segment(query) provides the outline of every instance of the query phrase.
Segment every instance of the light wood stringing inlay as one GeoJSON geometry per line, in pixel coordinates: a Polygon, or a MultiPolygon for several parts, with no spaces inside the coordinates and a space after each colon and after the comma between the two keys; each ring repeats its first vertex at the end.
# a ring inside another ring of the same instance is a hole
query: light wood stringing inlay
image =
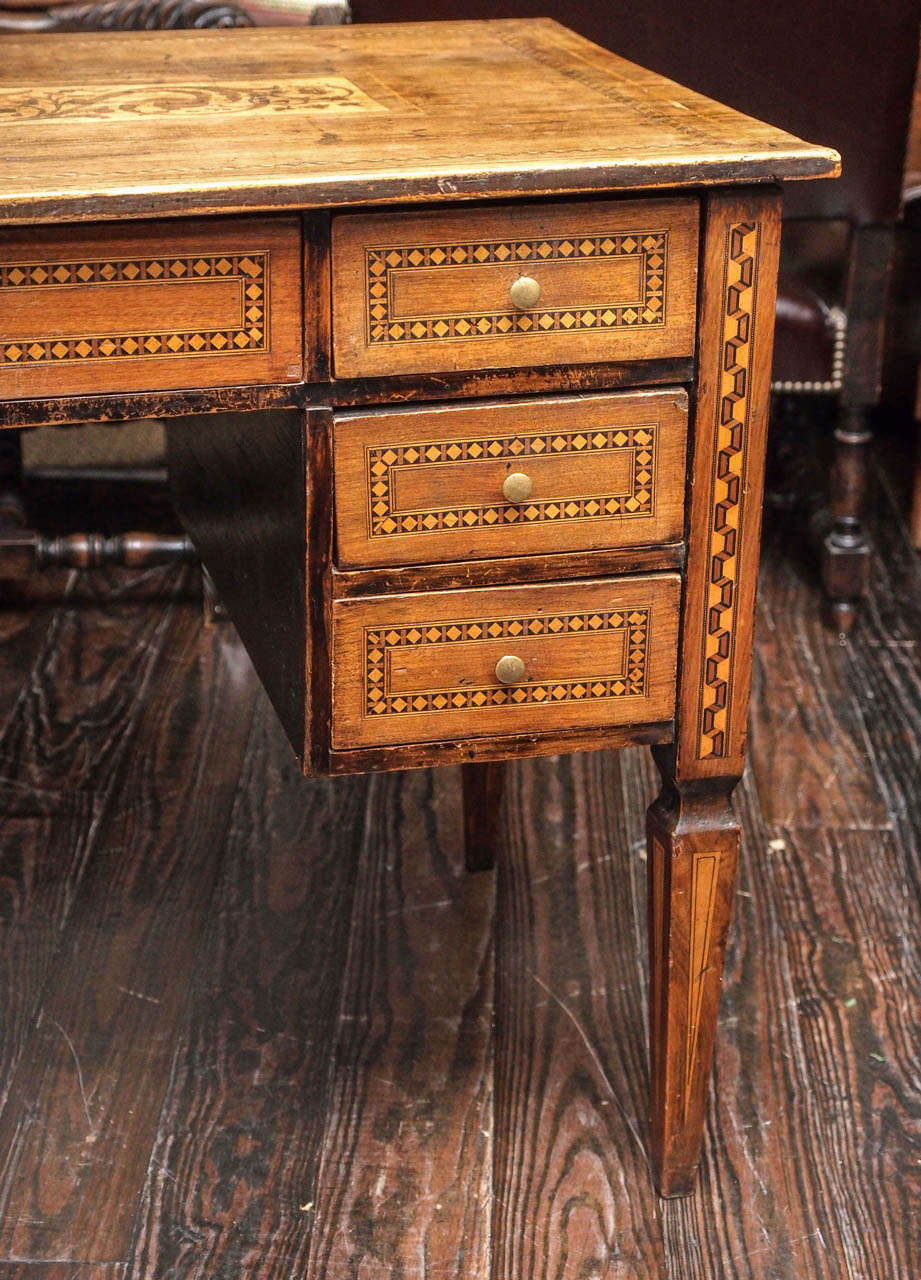
{"type": "Polygon", "coordinates": [[[664,543],[682,538],[686,459],[687,396],[682,389],[485,401],[460,405],[337,414],[334,435],[337,554],[340,567],[429,563],[664,543]],[[530,496],[517,502],[504,496],[503,483],[511,472],[525,472],[532,484],[530,496]]]}
{"type": "Polygon", "coordinates": [[[532,703],[549,703],[645,696],[648,636],[650,612],[648,606],[622,612],[618,611],[458,620],[442,624],[417,623],[399,627],[364,628],[365,676],[365,715],[374,716],[469,710],[532,703]],[[508,646],[534,636],[561,638],[589,633],[608,635],[608,667],[605,673],[582,674],[575,679],[525,680],[513,686],[491,683],[409,691],[393,688],[392,672],[398,651],[406,647],[503,642],[508,646]]]}
{"type": "Polygon", "coordinates": [[[0,220],[9,224],[156,214],[194,215],[285,208],[543,196],[599,191],[675,188],[835,173],[839,158],[623,61],[547,19],[387,24],[213,31],[121,32],[5,36],[2,89],[39,96],[39,111],[60,111],[59,115],[0,117],[0,220]],[[338,108],[342,101],[326,90],[343,77],[389,111],[338,108]],[[274,85],[267,107],[233,96],[242,80],[274,85]],[[179,90],[175,114],[156,113],[179,90]],[[305,98],[290,84],[299,80],[313,83],[305,98]],[[137,108],[135,86],[151,87],[137,108]]]}
{"type": "Polygon", "coordinates": [[[17,399],[286,382],[300,380],[304,369],[301,226],[297,217],[275,216],[263,218],[143,221],[82,227],[35,227],[0,232],[0,398],[17,399]]]}
{"type": "Polygon", "coordinates": [[[699,1057],[700,1020],[710,949],[720,862],[720,852],[694,853],[691,877],[689,972],[685,1052],[684,1113],[687,1117],[691,1096],[691,1088],[699,1057]]]}

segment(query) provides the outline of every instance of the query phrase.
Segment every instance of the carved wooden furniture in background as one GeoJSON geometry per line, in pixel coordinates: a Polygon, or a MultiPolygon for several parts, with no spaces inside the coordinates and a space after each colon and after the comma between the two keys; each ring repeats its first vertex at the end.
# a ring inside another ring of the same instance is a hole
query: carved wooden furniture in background
{"type": "Polygon", "coordinates": [[[652,987],[652,1151],[663,1193],[688,1192],[697,1162],[739,835],[729,799],[743,767],[780,215],[779,179],[835,174],[838,156],[732,112],[603,52],[550,20],[274,33],[256,31],[147,37],[144,47],[120,35],[8,42],[0,135],[10,162],[0,181],[0,420],[11,426],[155,412],[170,417],[170,465],[180,510],[307,772],[330,774],[462,762],[469,864],[483,867],[495,838],[502,758],[641,743],[655,744],[664,784],[649,814],[652,987]]]}
{"type": "Polygon", "coordinates": [[[287,3],[282,0],[84,0],[78,3],[68,0],[47,4],[39,0],[7,0],[0,7],[0,33],[83,32],[101,30],[151,30],[237,27],[259,25],[340,25],[349,21],[348,0],[291,0],[287,3]]]}

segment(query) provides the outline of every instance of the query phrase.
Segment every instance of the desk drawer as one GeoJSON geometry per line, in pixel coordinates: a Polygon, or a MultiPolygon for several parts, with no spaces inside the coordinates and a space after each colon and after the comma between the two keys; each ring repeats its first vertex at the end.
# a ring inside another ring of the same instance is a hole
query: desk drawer
{"type": "Polygon", "coordinates": [[[333,607],[332,676],[332,741],[335,749],[492,736],[662,722],[674,715],[679,578],[675,574],[609,580],[427,593],[336,601],[333,607]],[[496,672],[502,658],[520,659],[501,668],[508,684],[496,672]]]}
{"type": "Polygon", "coordinates": [[[685,489],[687,398],[683,390],[673,390],[536,399],[337,415],[334,427],[335,501],[338,560],[342,567],[388,566],[655,544],[682,539],[685,489]]]}
{"type": "Polygon", "coordinates": [[[10,399],[295,381],[302,373],[301,259],[299,221],[292,217],[220,219],[194,222],[176,221],[0,232],[0,397],[10,399]]]}
{"type": "Polygon", "coordinates": [[[333,225],[333,320],[335,372],[342,377],[683,357],[693,354],[696,297],[698,206],[696,200],[644,200],[508,206],[449,212],[339,216],[333,225]]]}

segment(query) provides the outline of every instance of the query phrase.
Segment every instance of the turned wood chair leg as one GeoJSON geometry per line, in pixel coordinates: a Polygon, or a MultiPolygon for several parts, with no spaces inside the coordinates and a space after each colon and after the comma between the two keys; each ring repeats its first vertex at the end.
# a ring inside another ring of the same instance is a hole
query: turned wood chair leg
{"type": "Polygon", "coordinates": [[[662,789],[647,815],[650,972],[650,1122],[652,1154],[662,1196],[679,1196],[691,1192],[700,1155],[710,1066],[714,1047],[724,956],[740,842],[740,830],[731,805],[732,781],[677,784],[661,761],[662,789]]]}
{"type": "Polygon", "coordinates": [[[921,550],[921,365],[919,365],[916,384],[915,407],[914,411],[916,431],[917,453],[914,476],[913,492],[910,523],[910,529],[912,544],[916,549],[921,550]]]}
{"type": "Polygon", "coordinates": [[[893,252],[893,228],[886,226],[858,226],[853,229],[848,265],[845,306],[848,322],[842,385],[831,480],[831,514],[833,522],[822,551],[822,578],[832,623],[840,633],[850,631],[869,586],[870,545],[864,525],[870,433],[867,413],[880,399],[888,289],[893,252]]]}
{"type": "Polygon", "coordinates": [[[465,864],[469,872],[490,870],[494,867],[501,835],[502,813],[502,802],[505,780],[505,765],[501,762],[466,763],[461,766],[462,776],[465,852],[465,864]]]}
{"type": "Polygon", "coordinates": [[[868,589],[871,550],[864,523],[869,443],[871,439],[864,413],[858,410],[844,411],[835,433],[835,452],[831,480],[831,504],[832,526],[825,539],[822,558],[822,575],[832,623],[840,632],[849,633],[856,618],[860,603],[868,589]]]}
{"type": "Polygon", "coordinates": [[[229,620],[229,615],[219,595],[213,580],[207,569],[202,567],[202,588],[203,622],[205,629],[209,630],[229,620]]]}

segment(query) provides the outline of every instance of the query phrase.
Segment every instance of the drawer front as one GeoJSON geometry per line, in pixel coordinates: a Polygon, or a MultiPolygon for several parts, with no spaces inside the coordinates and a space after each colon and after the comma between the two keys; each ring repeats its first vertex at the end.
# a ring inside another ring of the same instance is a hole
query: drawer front
{"type": "Polygon", "coordinates": [[[473,405],[338,415],[334,425],[335,501],[338,561],[342,567],[387,566],[642,545],[678,540],[682,537],[686,456],[687,398],[684,390],[661,391],[483,403],[473,405]],[[513,487],[516,483],[529,492],[521,498],[513,487]]]}
{"type": "Polygon", "coordinates": [[[300,230],[297,218],[223,219],[0,232],[0,398],[10,399],[297,381],[303,368],[300,230]]]}
{"type": "Polygon", "coordinates": [[[696,298],[698,206],[694,199],[589,202],[547,206],[513,206],[457,212],[339,216],[333,225],[333,320],[335,371],[341,377],[684,357],[693,354],[696,298]],[[541,294],[532,304],[519,282],[523,277],[536,282],[541,294]]]}
{"type": "Polygon", "coordinates": [[[332,687],[332,742],[337,750],[371,746],[663,722],[674,716],[679,577],[672,574],[625,579],[428,593],[338,601],[333,606],[332,687]],[[497,674],[497,664],[506,656],[522,660],[521,678],[505,684],[497,674]]]}

